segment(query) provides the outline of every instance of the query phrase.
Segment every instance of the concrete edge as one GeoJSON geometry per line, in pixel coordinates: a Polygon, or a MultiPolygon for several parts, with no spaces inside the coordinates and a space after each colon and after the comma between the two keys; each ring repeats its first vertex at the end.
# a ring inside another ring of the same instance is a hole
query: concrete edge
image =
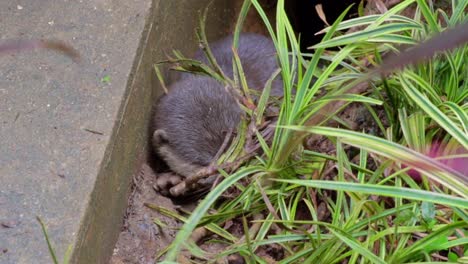
{"type": "Polygon", "coordinates": [[[147,109],[151,108],[152,103],[147,94],[151,94],[151,82],[148,64],[152,63],[151,56],[147,56],[149,51],[147,47],[149,37],[151,33],[155,14],[153,1],[145,19],[145,25],[140,37],[139,43],[131,70],[127,80],[125,98],[121,104],[111,137],[101,164],[97,179],[77,236],[77,242],[74,247],[70,263],[106,263],[111,255],[122,224],[122,217],[126,209],[131,180],[129,176],[134,174],[138,164],[145,160],[147,149],[147,128],[149,116],[147,109]],[[139,118],[131,120],[134,116],[139,118]],[[142,103],[134,103],[135,100],[142,103]]]}

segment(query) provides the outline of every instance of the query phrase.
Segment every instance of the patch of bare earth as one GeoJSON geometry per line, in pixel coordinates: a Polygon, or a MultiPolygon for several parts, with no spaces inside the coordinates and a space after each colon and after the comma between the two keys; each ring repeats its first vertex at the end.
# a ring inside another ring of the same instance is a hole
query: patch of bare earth
{"type": "Polygon", "coordinates": [[[177,206],[169,199],[157,193],[153,188],[155,184],[156,178],[152,170],[147,164],[143,164],[141,170],[134,178],[134,189],[129,200],[129,206],[125,218],[125,223],[111,258],[110,264],[133,263],[138,264],[155,263],[155,254],[159,252],[169,245],[174,238],[181,223],[169,217],[163,215],[154,210],[149,208],[146,204],[154,204],[175,211],[177,206]],[[167,226],[162,228],[154,223],[154,219],[157,219],[167,226]]]}

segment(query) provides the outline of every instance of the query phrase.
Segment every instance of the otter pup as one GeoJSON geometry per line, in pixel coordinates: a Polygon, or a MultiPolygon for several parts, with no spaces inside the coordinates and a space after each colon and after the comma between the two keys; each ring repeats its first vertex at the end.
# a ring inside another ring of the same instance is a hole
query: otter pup
{"type": "MultiPolygon", "coordinates": [[[[222,145],[228,133],[237,127],[243,113],[236,100],[226,90],[223,84],[209,77],[191,74],[182,74],[181,78],[170,87],[167,95],[161,97],[157,105],[154,118],[155,130],[153,136],[153,144],[160,156],[176,174],[186,177],[192,175],[204,167],[210,164],[222,145]]],[[[250,33],[244,33],[240,35],[238,52],[249,88],[262,89],[267,81],[278,68],[275,48],[271,40],[264,36],[250,33]]],[[[233,36],[225,38],[210,45],[213,54],[223,71],[229,77],[233,79],[232,50],[233,36]]],[[[272,95],[282,95],[282,81],[278,78],[272,82],[272,95]]],[[[195,59],[207,62],[202,52],[198,51],[195,59]]]]}

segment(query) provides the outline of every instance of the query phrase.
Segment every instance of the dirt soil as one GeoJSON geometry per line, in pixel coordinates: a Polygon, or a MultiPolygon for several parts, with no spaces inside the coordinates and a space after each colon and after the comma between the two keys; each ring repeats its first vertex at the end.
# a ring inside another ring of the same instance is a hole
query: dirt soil
{"type": "Polygon", "coordinates": [[[154,263],[155,255],[166,247],[174,238],[181,223],[169,217],[165,216],[150,208],[145,204],[153,204],[175,212],[177,206],[168,198],[162,196],[155,191],[153,187],[156,181],[156,177],[153,171],[147,164],[143,164],[141,170],[134,178],[134,188],[129,200],[129,206],[125,218],[125,223],[115,248],[110,262],[111,264],[132,263],[139,263],[143,264],[150,263],[154,263]],[[161,228],[154,224],[154,219],[157,219],[164,224],[168,227],[161,228]]]}

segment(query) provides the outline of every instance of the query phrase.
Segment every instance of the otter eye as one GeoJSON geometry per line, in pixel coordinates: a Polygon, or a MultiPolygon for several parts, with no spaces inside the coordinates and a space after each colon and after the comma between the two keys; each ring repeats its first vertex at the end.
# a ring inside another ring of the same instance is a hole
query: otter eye
{"type": "Polygon", "coordinates": [[[160,141],[162,144],[166,144],[170,142],[169,141],[167,138],[163,137],[162,138],[161,136],[160,141]]]}

